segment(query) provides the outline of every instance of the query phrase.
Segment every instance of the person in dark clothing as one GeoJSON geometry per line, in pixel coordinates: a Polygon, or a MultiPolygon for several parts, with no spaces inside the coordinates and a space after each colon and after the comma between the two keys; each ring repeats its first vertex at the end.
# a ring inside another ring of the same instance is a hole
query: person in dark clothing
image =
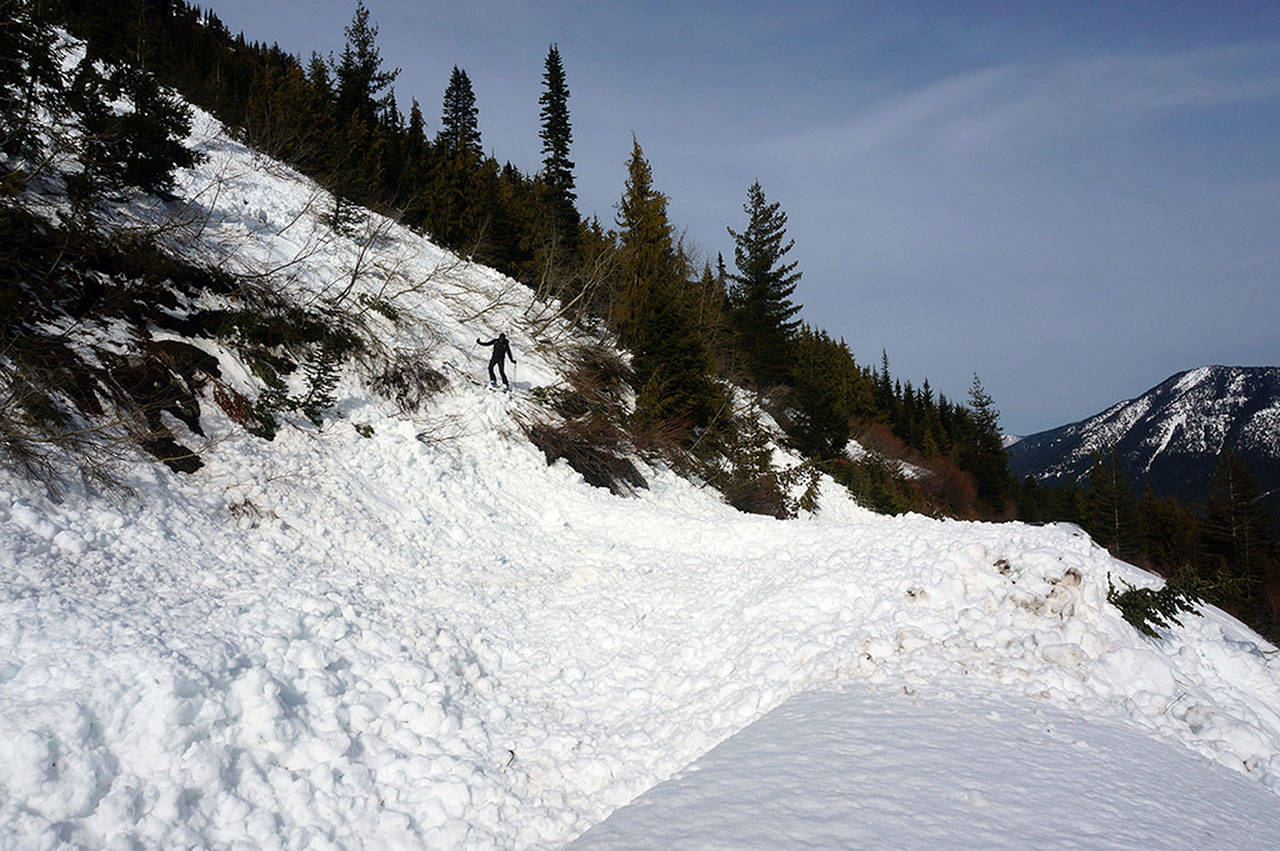
{"type": "Polygon", "coordinates": [[[477,338],[476,342],[480,345],[494,347],[488,366],[488,372],[491,386],[497,386],[494,370],[496,365],[505,389],[509,391],[510,387],[505,371],[505,359],[509,357],[513,365],[517,362],[511,352],[510,345],[504,332],[500,333],[497,338],[486,342],[477,338]]]}

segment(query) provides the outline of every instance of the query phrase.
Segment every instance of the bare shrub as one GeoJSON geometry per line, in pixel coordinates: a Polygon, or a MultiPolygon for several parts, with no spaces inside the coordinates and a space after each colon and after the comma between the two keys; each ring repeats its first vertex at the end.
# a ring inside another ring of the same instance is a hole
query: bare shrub
{"type": "Polygon", "coordinates": [[[635,425],[630,431],[638,451],[661,457],[671,462],[678,468],[684,465],[692,464],[693,459],[685,447],[691,428],[688,418],[678,418],[673,420],[651,421],[635,425]]]}
{"type": "Polygon", "coordinates": [[[619,424],[625,416],[622,394],[633,375],[629,367],[616,351],[604,345],[590,344],[575,344],[557,352],[565,365],[563,383],[548,390],[547,395],[554,408],[563,416],[573,418],[591,415],[619,424]]]}
{"type": "Polygon", "coordinates": [[[538,421],[520,421],[521,429],[543,453],[549,465],[562,458],[591,485],[608,489],[617,496],[634,495],[635,489],[648,488],[648,483],[626,454],[629,448],[625,433],[614,424],[600,417],[589,416],[564,421],[555,424],[538,421]]]}
{"type": "Polygon", "coordinates": [[[886,424],[877,422],[859,424],[854,430],[854,439],[868,451],[884,458],[906,460],[910,457],[918,457],[886,424]]]}
{"type": "Polygon", "coordinates": [[[786,496],[775,475],[764,474],[760,475],[735,475],[728,478],[722,485],[720,489],[727,502],[739,511],[785,519],[794,515],[787,509],[786,496]]]}
{"type": "Polygon", "coordinates": [[[36,341],[29,339],[8,342],[0,362],[0,462],[27,478],[42,484],[57,499],[74,474],[86,483],[112,491],[127,491],[119,472],[137,447],[161,449],[139,412],[131,410],[107,411],[94,388],[100,385],[100,376],[65,348],[57,345],[29,345],[36,341]]]}
{"type": "Polygon", "coordinates": [[[574,262],[566,264],[557,262],[554,250],[549,251],[544,259],[541,273],[535,287],[535,298],[525,310],[525,318],[530,324],[530,336],[539,337],[550,334],[557,338],[566,333],[576,324],[581,323],[594,312],[601,314],[606,312],[608,283],[617,269],[616,249],[609,243],[574,262]],[[558,320],[563,320],[557,333],[552,332],[558,320]]]}
{"type": "Polygon", "coordinates": [[[387,366],[370,380],[370,389],[395,403],[402,414],[410,414],[421,410],[429,398],[446,388],[449,382],[445,375],[427,364],[419,354],[401,351],[393,354],[387,366]]]}
{"type": "Polygon", "coordinates": [[[865,467],[869,465],[883,468],[876,475],[881,479],[889,478],[896,479],[894,508],[917,511],[936,516],[947,516],[965,519],[978,519],[989,516],[982,507],[972,475],[962,469],[951,459],[944,457],[925,457],[917,450],[908,446],[883,423],[861,423],[854,428],[854,437],[873,457],[868,461],[859,462],[865,467]],[[926,475],[910,478],[903,475],[900,461],[921,469],[926,475]]]}
{"type": "Polygon", "coordinates": [[[634,372],[617,350],[605,345],[596,343],[574,344],[563,352],[571,367],[568,378],[573,385],[580,390],[594,389],[614,393],[618,392],[623,385],[632,383],[634,379],[634,372]]]}
{"type": "Polygon", "coordinates": [[[924,467],[932,474],[920,483],[925,490],[938,501],[940,509],[945,509],[947,515],[962,519],[979,519],[983,514],[973,477],[946,458],[933,458],[924,462],[924,467]]]}

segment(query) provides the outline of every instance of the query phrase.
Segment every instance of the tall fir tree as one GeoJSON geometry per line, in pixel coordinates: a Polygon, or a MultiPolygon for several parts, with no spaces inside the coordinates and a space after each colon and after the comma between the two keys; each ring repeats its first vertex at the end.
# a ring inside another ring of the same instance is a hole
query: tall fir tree
{"type": "Polygon", "coordinates": [[[541,126],[539,136],[542,144],[543,162],[543,179],[550,195],[550,205],[555,237],[573,246],[579,225],[579,217],[575,205],[576,196],[573,170],[574,164],[569,155],[572,133],[567,102],[570,96],[558,47],[553,42],[546,58],[543,79],[544,89],[539,99],[541,126]]]}
{"type": "Polygon", "coordinates": [[[709,378],[710,360],[683,294],[685,263],[674,242],[673,229],[667,217],[667,197],[654,188],[651,168],[638,141],[634,140],[623,197],[618,206],[616,221],[619,228],[619,291],[615,294],[610,317],[622,343],[633,351],[633,364],[639,386],[636,415],[642,427],[655,426],[687,436],[692,429],[706,424],[713,412],[718,390],[709,378]]]}
{"type": "Polygon", "coordinates": [[[348,121],[355,117],[371,129],[381,109],[387,104],[390,94],[383,94],[392,84],[400,72],[399,68],[388,71],[382,68],[382,61],[376,43],[378,28],[369,22],[369,12],[361,0],[357,0],[356,8],[351,24],[344,29],[346,40],[341,57],[334,68],[336,111],[340,120],[348,121]]]}
{"type": "Polygon", "coordinates": [[[1137,532],[1135,520],[1136,502],[1129,481],[1120,467],[1114,450],[1106,459],[1099,452],[1095,454],[1089,477],[1089,489],[1085,504],[1085,527],[1092,537],[1117,557],[1128,558],[1135,556],[1137,532]]]}
{"type": "Polygon", "coordinates": [[[979,496],[994,510],[1001,512],[1004,508],[1010,481],[1007,455],[1004,450],[999,427],[999,413],[992,398],[985,390],[978,376],[974,373],[969,395],[969,404],[971,412],[971,432],[961,450],[961,466],[973,475],[979,496]]]}
{"type": "Polygon", "coordinates": [[[850,422],[857,382],[857,371],[851,354],[843,341],[837,342],[822,330],[802,325],[795,341],[793,374],[794,386],[789,398],[789,407],[796,413],[788,433],[796,447],[807,457],[827,462],[842,456],[850,435],[850,422]]]}
{"type": "Polygon", "coordinates": [[[478,159],[482,151],[480,133],[478,127],[478,110],[471,82],[467,74],[455,65],[452,70],[450,80],[444,96],[440,131],[436,142],[445,155],[454,156],[469,155],[478,159]]]}
{"type": "Polygon", "coordinates": [[[425,158],[427,147],[426,122],[417,99],[412,98],[406,133],[406,158],[411,162],[420,162],[425,158]]]}
{"type": "Polygon", "coordinates": [[[802,274],[796,270],[797,262],[784,263],[783,259],[795,243],[786,239],[786,217],[778,202],[768,202],[757,180],[749,189],[744,211],[748,214],[748,225],[740,232],[728,229],[735,242],[734,258],[737,273],[729,275],[731,318],[749,375],[761,387],[790,382],[791,344],[800,322],[793,318],[800,308],[789,300],[802,274]]]}
{"type": "Polygon", "coordinates": [[[1241,617],[1266,632],[1273,633],[1279,625],[1267,600],[1276,592],[1278,580],[1275,546],[1271,533],[1271,520],[1260,488],[1241,460],[1230,449],[1224,449],[1216,461],[1210,480],[1202,540],[1207,561],[1220,572],[1241,579],[1239,601],[1241,617]]]}
{"type": "Polygon", "coordinates": [[[55,116],[62,114],[64,82],[60,64],[64,51],[60,47],[49,16],[43,5],[33,0],[9,0],[0,16],[0,151],[8,153],[33,154],[38,146],[37,117],[39,111],[55,116]]]}

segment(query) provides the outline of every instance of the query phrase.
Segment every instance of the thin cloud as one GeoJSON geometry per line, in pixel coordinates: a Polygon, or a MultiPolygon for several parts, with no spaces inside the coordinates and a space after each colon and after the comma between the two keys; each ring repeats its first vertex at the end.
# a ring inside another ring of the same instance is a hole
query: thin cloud
{"type": "Polygon", "coordinates": [[[1047,64],[1021,62],[968,72],[942,80],[862,111],[838,123],[791,136],[777,137],[748,147],[761,154],[792,155],[796,150],[844,156],[876,151],[913,150],[945,155],[1034,143],[1049,137],[1086,135],[1102,128],[1144,122],[1175,112],[1244,103],[1280,100],[1280,42],[1269,41],[1193,50],[1174,54],[1100,57],[1047,64]]]}

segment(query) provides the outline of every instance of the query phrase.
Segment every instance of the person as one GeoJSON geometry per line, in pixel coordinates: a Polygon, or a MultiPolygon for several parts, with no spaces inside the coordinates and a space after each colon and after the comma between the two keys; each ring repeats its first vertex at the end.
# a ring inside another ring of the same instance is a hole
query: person
{"type": "Polygon", "coordinates": [[[500,333],[497,338],[486,342],[478,338],[476,342],[480,345],[494,347],[488,366],[488,371],[491,387],[497,386],[494,370],[496,366],[501,377],[505,390],[510,391],[510,386],[505,371],[505,360],[508,356],[514,366],[517,362],[511,352],[510,345],[504,332],[500,333]]]}

